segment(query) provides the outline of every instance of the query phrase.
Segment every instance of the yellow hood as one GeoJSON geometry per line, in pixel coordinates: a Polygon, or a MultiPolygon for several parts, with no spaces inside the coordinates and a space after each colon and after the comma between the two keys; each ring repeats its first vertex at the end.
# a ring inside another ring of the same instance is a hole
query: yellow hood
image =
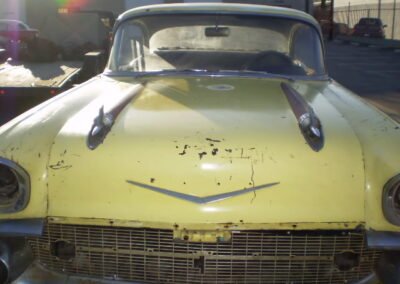
{"type": "MultiPolygon", "coordinates": [[[[364,218],[364,183],[363,160],[359,141],[345,119],[312,84],[297,83],[292,85],[310,104],[321,121],[325,137],[324,147],[319,153],[312,150],[303,137],[291,108],[280,86],[282,79],[212,78],[149,78],[142,82],[144,86],[122,110],[103,143],[94,150],[88,150],[86,138],[101,107],[105,106],[117,96],[113,91],[99,96],[73,114],[60,129],[54,140],[48,167],[48,215],[61,217],[98,218],[145,222],[156,222],[174,224],[197,223],[255,223],[362,222],[364,218]]],[[[128,79],[119,79],[117,92],[129,92],[133,86],[128,79]]]]}

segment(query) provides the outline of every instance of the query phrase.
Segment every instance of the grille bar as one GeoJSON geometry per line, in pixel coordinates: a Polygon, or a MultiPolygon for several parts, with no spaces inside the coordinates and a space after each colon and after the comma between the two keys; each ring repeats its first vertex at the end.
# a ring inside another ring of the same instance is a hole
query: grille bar
{"type": "Polygon", "coordinates": [[[149,283],[345,283],[362,279],[370,274],[380,255],[379,251],[365,249],[364,234],[356,232],[326,231],[232,231],[232,238],[229,242],[211,243],[199,243],[173,240],[173,232],[168,230],[137,228],[107,227],[82,225],[48,224],[43,236],[28,239],[37,260],[48,269],[65,273],[98,278],[149,283]],[[335,256],[345,252],[351,252],[358,257],[357,265],[347,270],[340,270],[335,263],[335,256]],[[74,258],[69,259],[61,259],[55,256],[52,248],[57,241],[64,241],[72,245],[74,258]]]}

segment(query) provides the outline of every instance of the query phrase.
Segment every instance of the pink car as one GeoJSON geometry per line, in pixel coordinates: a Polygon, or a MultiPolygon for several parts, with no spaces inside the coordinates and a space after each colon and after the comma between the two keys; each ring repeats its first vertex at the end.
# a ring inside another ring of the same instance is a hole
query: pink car
{"type": "Polygon", "coordinates": [[[14,41],[22,41],[26,42],[32,40],[37,37],[39,33],[38,30],[32,29],[27,25],[24,23],[20,21],[12,20],[0,20],[0,37],[6,38],[6,39],[14,41]]]}

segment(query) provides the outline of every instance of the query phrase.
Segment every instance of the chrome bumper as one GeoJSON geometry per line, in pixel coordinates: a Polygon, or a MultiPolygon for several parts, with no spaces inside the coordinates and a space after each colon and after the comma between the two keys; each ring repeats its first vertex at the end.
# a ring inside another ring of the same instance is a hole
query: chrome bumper
{"type": "Polygon", "coordinates": [[[19,278],[11,284],[129,284],[141,284],[137,282],[129,282],[108,280],[104,280],[84,277],[72,276],[51,271],[48,270],[36,263],[33,263],[19,278]]]}
{"type": "MultiPolygon", "coordinates": [[[[13,284],[129,284],[141,284],[138,282],[127,282],[121,281],[105,280],[90,278],[74,276],[70,276],[65,274],[58,273],[47,270],[34,262],[13,284]]],[[[379,280],[375,274],[371,274],[371,275],[359,281],[351,284],[380,284],[379,280]]]]}

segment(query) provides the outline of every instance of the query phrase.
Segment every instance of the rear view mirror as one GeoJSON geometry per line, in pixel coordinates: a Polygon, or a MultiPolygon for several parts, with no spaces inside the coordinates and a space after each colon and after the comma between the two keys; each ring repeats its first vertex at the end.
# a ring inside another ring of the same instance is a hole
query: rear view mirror
{"type": "Polygon", "coordinates": [[[227,27],[208,27],[205,29],[205,33],[206,37],[228,37],[230,34],[230,29],[227,27]]]}

